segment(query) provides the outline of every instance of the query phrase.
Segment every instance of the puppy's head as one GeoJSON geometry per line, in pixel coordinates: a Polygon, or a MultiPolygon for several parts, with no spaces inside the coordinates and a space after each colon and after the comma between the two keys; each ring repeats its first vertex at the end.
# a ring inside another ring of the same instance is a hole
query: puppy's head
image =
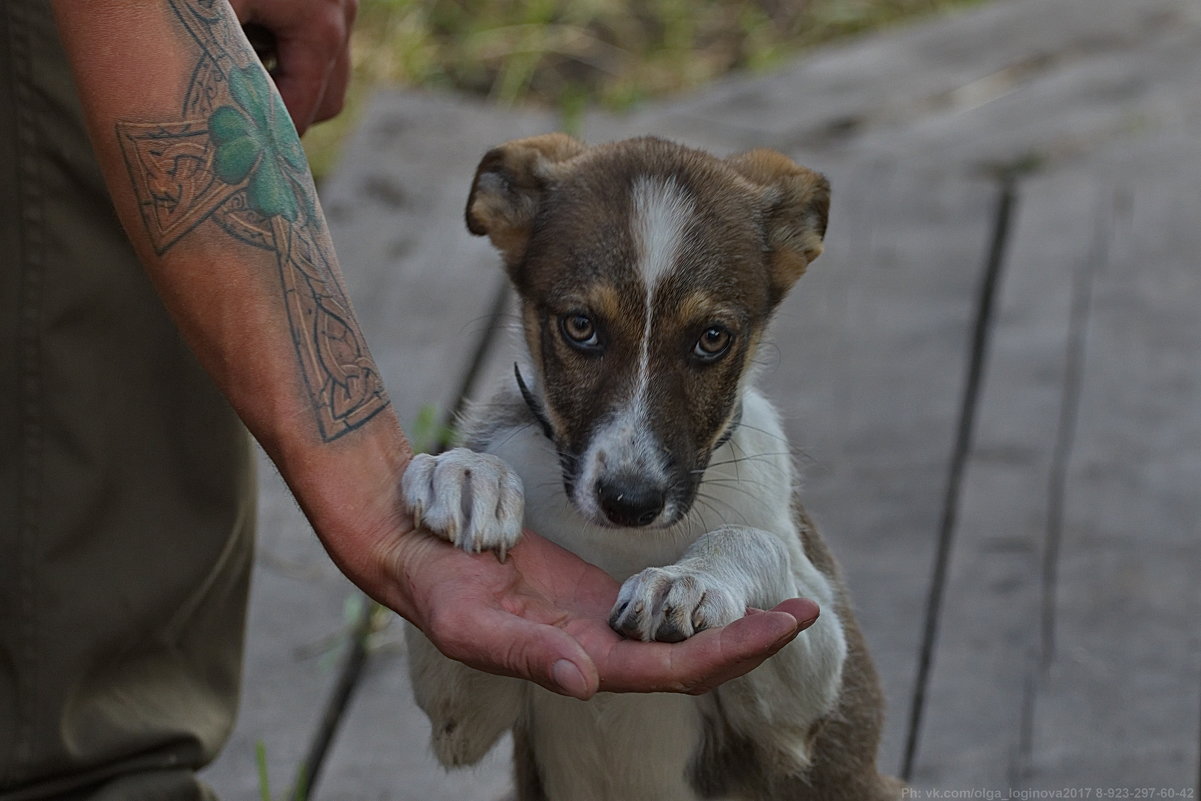
{"type": "Polygon", "coordinates": [[[513,141],[487,153],[478,168],[467,205],[467,225],[474,234],[487,235],[499,250],[521,300],[524,331],[535,371],[528,399],[544,418],[561,459],[567,495],[584,516],[600,524],[626,527],[671,525],[689,511],[711,454],[738,425],[740,388],[773,309],[821,251],[829,204],[829,185],[821,176],[772,151],[759,150],[724,159],[657,139],[643,138],[590,148],[562,134],[513,141]]]}

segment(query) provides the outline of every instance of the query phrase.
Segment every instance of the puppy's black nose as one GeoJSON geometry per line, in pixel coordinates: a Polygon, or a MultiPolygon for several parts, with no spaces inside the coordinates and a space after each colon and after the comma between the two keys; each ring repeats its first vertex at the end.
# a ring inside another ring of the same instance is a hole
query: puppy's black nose
{"type": "Polygon", "coordinates": [[[601,479],[597,485],[597,495],[602,510],[608,519],[616,525],[628,527],[640,527],[648,525],[653,522],[664,508],[666,494],[663,489],[645,484],[636,479],[619,477],[612,480],[601,479]]]}

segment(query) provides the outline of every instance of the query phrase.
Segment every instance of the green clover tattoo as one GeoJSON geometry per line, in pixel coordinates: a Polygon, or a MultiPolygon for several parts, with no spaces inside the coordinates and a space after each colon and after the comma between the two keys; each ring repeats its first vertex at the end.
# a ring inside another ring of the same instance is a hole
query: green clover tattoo
{"type": "Polygon", "coordinates": [[[227,104],[214,110],[208,122],[210,136],[216,147],[213,163],[215,175],[226,184],[239,184],[249,178],[246,198],[251,209],[266,217],[279,216],[295,222],[301,213],[296,190],[288,170],[303,171],[306,165],[305,156],[285,106],[279,96],[271,91],[262,69],[256,65],[231,70],[228,81],[230,94],[239,109],[227,104]]]}
{"type": "Polygon", "coordinates": [[[337,275],[333,251],[298,137],[286,109],[228,11],[212,0],[167,0],[177,20],[199,49],[198,61],[182,100],[180,116],[174,120],[117,120],[117,132],[143,222],[155,252],[161,256],[204,223],[211,222],[208,237],[222,237],[259,251],[236,267],[240,273],[266,264],[266,253],[272,254],[279,281],[279,304],[287,320],[299,372],[321,441],[329,442],[359,428],[390,404],[337,275]]]}

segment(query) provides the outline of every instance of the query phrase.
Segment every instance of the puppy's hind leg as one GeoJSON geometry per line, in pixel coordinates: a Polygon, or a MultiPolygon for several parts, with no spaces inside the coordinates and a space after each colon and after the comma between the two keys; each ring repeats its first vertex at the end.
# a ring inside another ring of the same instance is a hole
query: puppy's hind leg
{"type": "Polygon", "coordinates": [[[443,656],[421,632],[411,625],[405,628],[410,677],[416,700],[431,722],[431,747],[441,764],[448,768],[472,765],[484,757],[504,733],[515,725],[524,702],[525,685],[520,680],[481,672],[443,656]]]}

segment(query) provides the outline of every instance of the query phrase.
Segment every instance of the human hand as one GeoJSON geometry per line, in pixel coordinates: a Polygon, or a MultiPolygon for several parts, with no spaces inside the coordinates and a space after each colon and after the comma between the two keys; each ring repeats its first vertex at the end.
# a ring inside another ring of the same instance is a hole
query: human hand
{"type": "Polygon", "coordinates": [[[619,584],[594,565],[528,531],[503,565],[490,553],[470,555],[430,535],[417,531],[399,541],[393,558],[407,585],[404,613],[447,656],[484,671],[530,679],[551,690],[586,700],[598,691],[641,692],[667,691],[700,694],[751,670],[790,641],[817,618],[818,608],[810,601],[791,598],[770,611],[751,610],[748,615],[724,627],[707,630],[678,644],[649,643],[623,639],[607,623],[619,584]]]}
{"type": "Polygon", "coordinates": [[[342,109],[350,74],[349,39],[359,0],[229,0],[239,20],[253,41],[256,28],[270,33],[270,42],[253,42],[258,50],[268,47],[273,57],[269,70],[299,133],[303,134],[310,125],[336,116],[342,109]]]}

